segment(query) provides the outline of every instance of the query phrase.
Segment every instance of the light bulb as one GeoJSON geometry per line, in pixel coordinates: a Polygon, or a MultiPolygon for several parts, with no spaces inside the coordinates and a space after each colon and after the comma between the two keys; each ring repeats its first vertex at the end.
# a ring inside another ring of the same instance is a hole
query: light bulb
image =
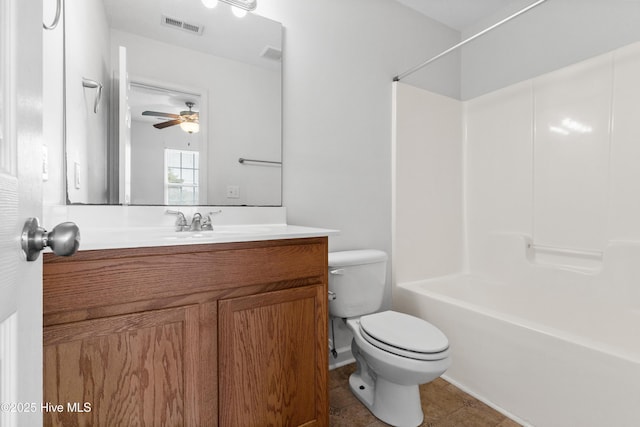
{"type": "Polygon", "coordinates": [[[218,0],[201,0],[204,6],[211,9],[215,8],[218,4],[218,0]]]}
{"type": "Polygon", "coordinates": [[[191,134],[192,133],[198,133],[199,131],[199,123],[197,122],[190,121],[186,121],[179,124],[182,130],[191,134]]]}

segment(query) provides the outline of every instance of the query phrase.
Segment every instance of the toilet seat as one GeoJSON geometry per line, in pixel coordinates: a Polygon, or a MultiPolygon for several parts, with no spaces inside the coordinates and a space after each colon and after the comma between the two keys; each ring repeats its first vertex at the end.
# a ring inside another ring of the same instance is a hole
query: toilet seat
{"type": "Polygon", "coordinates": [[[399,356],[420,360],[440,360],[448,357],[448,350],[449,344],[445,335],[436,327],[422,319],[402,313],[391,311],[386,311],[363,316],[359,320],[359,329],[363,338],[371,344],[381,349],[399,356]]]}

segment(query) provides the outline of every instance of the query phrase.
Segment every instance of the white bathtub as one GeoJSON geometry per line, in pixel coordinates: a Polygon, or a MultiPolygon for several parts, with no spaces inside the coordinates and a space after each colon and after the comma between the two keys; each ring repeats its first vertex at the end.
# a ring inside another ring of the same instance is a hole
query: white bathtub
{"type": "Polygon", "coordinates": [[[453,365],[443,377],[524,425],[570,427],[640,427],[640,302],[637,298],[640,287],[639,263],[627,264],[639,254],[637,248],[630,250],[624,245],[613,245],[605,251],[605,267],[590,273],[582,271],[538,265],[527,261],[499,279],[488,280],[485,275],[461,274],[395,285],[393,308],[425,319],[439,327],[448,336],[452,350],[453,365]]]}

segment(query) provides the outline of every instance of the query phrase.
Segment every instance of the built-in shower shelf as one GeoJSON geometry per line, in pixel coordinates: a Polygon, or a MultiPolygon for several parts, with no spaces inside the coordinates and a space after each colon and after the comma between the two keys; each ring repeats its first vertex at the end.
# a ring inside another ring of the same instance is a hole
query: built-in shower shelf
{"type": "Polygon", "coordinates": [[[601,251],[580,249],[530,243],[528,243],[526,249],[529,261],[534,263],[555,266],[574,270],[586,273],[591,273],[599,271],[602,267],[604,253],[601,251]]]}

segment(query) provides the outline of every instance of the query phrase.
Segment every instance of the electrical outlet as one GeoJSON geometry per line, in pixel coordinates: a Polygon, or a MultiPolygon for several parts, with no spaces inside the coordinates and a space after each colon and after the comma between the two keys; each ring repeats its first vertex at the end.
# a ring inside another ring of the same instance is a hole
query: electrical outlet
{"type": "Polygon", "coordinates": [[[239,186],[237,185],[228,185],[227,188],[226,197],[230,199],[236,199],[240,198],[240,193],[239,186]]]}

